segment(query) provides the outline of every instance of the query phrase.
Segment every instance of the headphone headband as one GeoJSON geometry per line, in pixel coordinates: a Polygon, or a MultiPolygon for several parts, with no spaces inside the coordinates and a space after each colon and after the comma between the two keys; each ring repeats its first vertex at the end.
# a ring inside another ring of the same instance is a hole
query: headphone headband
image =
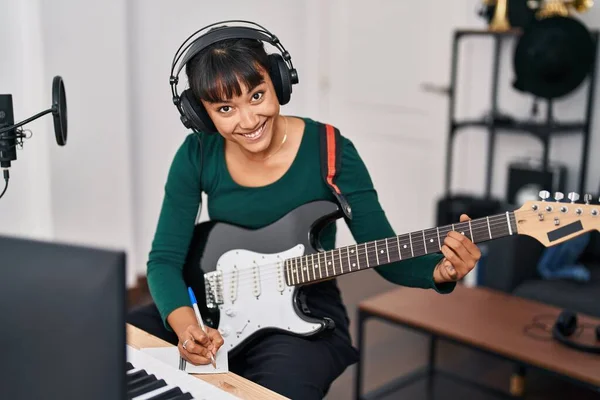
{"type": "Polygon", "coordinates": [[[204,130],[215,131],[215,127],[201,104],[193,98],[190,89],[186,90],[180,95],[177,89],[179,81],[179,75],[187,63],[202,50],[211,45],[220,41],[237,38],[244,39],[253,39],[268,43],[276,47],[281,54],[268,54],[269,63],[268,67],[279,102],[282,106],[289,101],[293,85],[298,83],[298,75],[292,64],[291,57],[280,42],[278,38],[263,27],[251,21],[239,20],[227,20],[208,25],[198,30],[188,37],[179,47],[173,58],[169,82],[172,94],[172,101],[180,113],[182,123],[188,128],[198,131],[204,130]],[[248,24],[254,26],[229,26],[230,23],[239,24],[248,24]],[[209,32],[203,32],[209,28],[209,32]]]}
{"type": "Polygon", "coordinates": [[[170,81],[176,85],[178,81],[178,77],[181,71],[189,60],[204,48],[219,41],[234,38],[246,38],[259,40],[268,42],[279,50],[284,59],[289,66],[290,71],[295,71],[289,54],[276,36],[260,25],[251,21],[241,20],[227,20],[207,25],[201,28],[188,37],[181,45],[174,56],[172,63],[170,81]],[[253,25],[256,27],[232,26],[222,24],[237,23],[253,25]],[[209,28],[215,29],[203,34],[190,42],[194,37],[209,28]]]}
{"type": "Polygon", "coordinates": [[[207,33],[194,41],[190,46],[184,57],[182,58],[179,66],[177,69],[177,75],[191,59],[203,49],[213,44],[223,40],[238,38],[243,39],[253,39],[267,42],[276,46],[276,43],[273,44],[272,37],[262,32],[252,28],[244,27],[221,27],[207,33]]]}

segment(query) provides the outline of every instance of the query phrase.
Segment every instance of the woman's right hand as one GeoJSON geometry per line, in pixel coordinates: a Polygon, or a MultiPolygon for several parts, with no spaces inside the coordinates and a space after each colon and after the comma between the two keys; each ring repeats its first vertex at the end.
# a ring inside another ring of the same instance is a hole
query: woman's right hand
{"type": "Polygon", "coordinates": [[[219,348],[223,345],[224,341],[219,331],[205,325],[206,335],[197,323],[187,326],[183,333],[179,334],[179,341],[178,346],[181,356],[187,361],[195,365],[203,365],[211,363],[210,353],[216,358],[216,354],[219,348]]]}

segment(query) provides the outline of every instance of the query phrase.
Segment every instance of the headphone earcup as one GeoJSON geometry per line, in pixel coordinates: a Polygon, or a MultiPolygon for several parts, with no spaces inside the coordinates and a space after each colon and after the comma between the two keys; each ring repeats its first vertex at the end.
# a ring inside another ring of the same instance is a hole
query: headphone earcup
{"type": "Polygon", "coordinates": [[[288,67],[283,58],[280,54],[268,54],[269,64],[269,74],[273,83],[280,105],[285,105],[290,101],[292,90],[292,84],[288,67]]]}
{"type": "Polygon", "coordinates": [[[562,336],[567,337],[571,336],[575,332],[577,328],[577,317],[575,313],[568,310],[563,310],[559,316],[556,321],[555,326],[558,331],[562,336]]]}
{"type": "Polygon", "coordinates": [[[181,117],[183,123],[187,128],[192,129],[198,132],[211,133],[216,133],[217,131],[215,126],[202,104],[197,101],[190,89],[185,89],[180,96],[180,103],[183,114],[181,117]]]}

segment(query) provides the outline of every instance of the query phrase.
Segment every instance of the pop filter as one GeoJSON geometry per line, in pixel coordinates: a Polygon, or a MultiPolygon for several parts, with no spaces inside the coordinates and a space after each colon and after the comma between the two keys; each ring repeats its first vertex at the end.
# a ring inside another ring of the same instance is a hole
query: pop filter
{"type": "Polygon", "coordinates": [[[53,80],[52,89],[52,111],[54,122],[55,137],[58,145],[63,146],[67,143],[67,112],[66,97],[63,79],[59,76],[55,76],[53,80]]]}
{"type": "Polygon", "coordinates": [[[16,160],[17,156],[16,149],[23,146],[23,140],[28,138],[21,127],[26,124],[35,120],[47,114],[52,113],[54,122],[54,128],[56,141],[59,146],[64,146],[67,141],[67,110],[65,89],[63,79],[59,76],[55,76],[52,85],[52,107],[14,125],[12,112],[13,108],[11,95],[0,95],[0,164],[5,182],[4,188],[0,193],[0,199],[5,194],[8,187],[9,175],[9,170],[12,161],[16,160]]]}

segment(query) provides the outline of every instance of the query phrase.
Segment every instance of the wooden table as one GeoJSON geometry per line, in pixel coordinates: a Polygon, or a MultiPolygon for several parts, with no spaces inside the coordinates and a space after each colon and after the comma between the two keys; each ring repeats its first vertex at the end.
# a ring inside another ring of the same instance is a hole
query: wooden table
{"type": "MultiPolygon", "coordinates": [[[[270,390],[252,382],[231,372],[226,373],[212,374],[191,374],[192,376],[205,381],[220,388],[221,389],[242,399],[253,400],[273,399],[276,400],[286,399],[286,398],[270,390]]],[[[160,347],[171,346],[173,345],[160,339],[134,326],[127,324],[127,344],[137,349],[144,347],[160,347]]]]}
{"type": "MultiPolygon", "coordinates": [[[[429,364],[421,370],[401,378],[367,394],[362,395],[362,366],[360,361],[356,369],[355,394],[357,398],[375,398],[423,378],[431,378],[433,374],[449,375],[463,381],[459,376],[435,369],[435,351],[436,339],[440,338],[512,361],[521,368],[535,367],[595,390],[600,390],[600,355],[581,352],[570,348],[554,340],[538,340],[524,333],[524,328],[532,323],[534,317],[544,315],[544,323],[552,323],[562,310],[545,304],[521,298],[487,288],[468,288],[459,284],[452,294],[442,295],[430,290],[399,288],[368,299],[360,303],[358,309],[358,343],[360,359],[364,360],[364,339],[365,321],[375,318],[422,332],[430,336],[429,364]]],[[[588,344],[596,344],[593,329],[586,328],[576,340],[588,344]]],[[[600,325],[600,319],[578,315],[578,323],[600,325]]],[[[507,395],[468,380],[468,383],[501,395],[507,395]]],[[[545,334],[540,330],[534,330],[535,335],[545,334]]]]}

